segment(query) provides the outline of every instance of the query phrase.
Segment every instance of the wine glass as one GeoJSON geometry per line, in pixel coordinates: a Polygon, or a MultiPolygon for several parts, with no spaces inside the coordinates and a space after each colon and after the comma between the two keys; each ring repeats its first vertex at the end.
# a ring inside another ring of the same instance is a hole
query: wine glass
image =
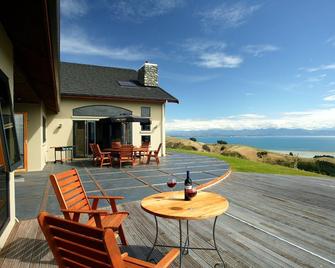
{"type": "Polygon", "coordinates": [[[176,179],[173,178],[167,181],[167,186],[172,189],[170,190],[173,191],[173,189],[176,185],[177,184],[176,179]]]}
{"type": "Polygon", "coordinates": [[[190,199],[191,199],[197,195],[197,189],[194,187],[193,187],[190,189],[185,190],[188,191],[186,193],[190,199]]]}

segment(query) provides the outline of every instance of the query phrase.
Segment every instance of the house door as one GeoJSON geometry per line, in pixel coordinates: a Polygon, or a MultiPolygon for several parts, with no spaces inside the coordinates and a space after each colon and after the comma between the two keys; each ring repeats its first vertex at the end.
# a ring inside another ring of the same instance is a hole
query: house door
{"type": "Polygon", "coordinates": [[[27,116],[27,112],[22,112],[24,113],[15,113],[15,125],[17,133],[19,150],[22,163],[18,168],[16,171],[27,171],[27,167],[28,155],[27,156],[28,139],[27,124],[28,126],[27,116]]]}
{"type": "Polygon", "coordinates": [[[88,157],[91,153],[89,146],[90,143],[96,143],[96,130],[95,121],[75,120],[73,126],[73,135],[74,153],[74,157],[77,158],[84,158],[88,157]]]}

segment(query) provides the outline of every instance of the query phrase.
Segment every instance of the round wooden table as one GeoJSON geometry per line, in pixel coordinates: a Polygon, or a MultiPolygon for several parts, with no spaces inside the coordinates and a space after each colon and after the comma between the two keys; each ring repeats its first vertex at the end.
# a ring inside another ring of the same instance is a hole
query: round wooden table
{"type": "Polygon", "coordinates": [[[209,192],[201,191],[190,201],[184,201],[184,192],[181,191],[177,192],[165,192],[152,195],[145,198],[141,201],[141,208],[155,217],[156,231],[155,239],[152,248],[147,257],[149,259],[155,247],[180,247],[180,267],[182,267],[182,256],[188,254],[188,249],[199,250],[216,250],[223,264],[224,264],[223,258],[221,256],[216,244],[215,233],[215,229],[218,216],[222,215],[229,207],[229,203],[226,198],[218,194],[209,192]],[[189,220],[200,220],[213,218],[215,217],[213,228],[213,238],[214,246],[209,248],[190,247],[189,234],[189,220]],[[157,245],[158,233],[158,222],[157,217],[179,220],[179,246],[165,245],[157,245]],[[186,238],[184,244],[182,237],[182,220],[186,220],[186,238]]]}

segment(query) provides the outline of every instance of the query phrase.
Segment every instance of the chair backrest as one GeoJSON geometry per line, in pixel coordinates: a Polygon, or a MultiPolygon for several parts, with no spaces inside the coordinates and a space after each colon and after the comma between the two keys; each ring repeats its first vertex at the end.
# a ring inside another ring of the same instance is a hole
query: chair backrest
{"type": "MultiPolygon", "coordinates": [[[[86,210],[92,210],[84,188],[81,181],[80,177],[76,169],[72,169],[70,170],[59,173],[50,175],[50,180],[55,192],[58,201],[61,209],[86,210]]],[[[68,218],[68,214],[64,214],[65,217],[68,218]]]]}
{"type": "Polygon", "coordinates": [[[132,158],[133,156],[133,150],[134,146],[132,145],[122,145],[120,148],[120,158],[132,158]]]}
{"type": "Polygon", "coordinates": [[[100,148],[99,144],[95,144],[96,148],[96,152],[97,152],[99,156],[103,153],[102,152],[100,148]]]}
{"type": "Polygon", "coordinates": [[[59,267],[91,267],[104,268],[108,267],[113,268],[121,268],[125,267],[124,263],[121,257],[121,253],[118,246],[112,229],[106,229],[106,230],[71,221],[50,215],[46,212],[41,212],[38,217],[38,221],[50,248],[59,267]]]}
{"type": "Polygon", "coordinates": [[[121,142],[117,141],[113,141],[111,144],[111,147],[114,148],[120,148],[121,146],[121,142]]]}
{"type": "Polygon", "coordinates": [[[96,148],[96,144],[92,143],[89,144],[89,145],[92,153],[95,158],[97,155],[96,148]]]}
{"type": "Polygon", "coordinates": [[[147,151],[149,151],[150,142],[143,142],[141,146],[141,147],[147,151]]]}
{"type": "Polygon", "coordinates": [[[160,143],[158,148],[159,149],[155,150],[155,154],[158,155],[161,149],[162,145],[162,143],[160,143]]]}

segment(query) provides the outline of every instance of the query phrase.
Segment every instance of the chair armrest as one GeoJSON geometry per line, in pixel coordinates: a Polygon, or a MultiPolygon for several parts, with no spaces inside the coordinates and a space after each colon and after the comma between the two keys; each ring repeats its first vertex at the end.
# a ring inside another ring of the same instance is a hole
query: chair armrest
{"type": "Polygon", "coordinates": [[[105,215],[110,214],[110,211],[106,210],[83,210],[67,209],[61,209],[62,212],[71,213],[77,213],[82,214],[80,213],[93,214],[100,214],[105,215]]]}
{"type": "Polygon", "coordinates": [[[109,199],[120,200],[126,198],[122,196],[86,196],[90,199],[109,199]]]}
{"type": "Polygon", "coordinates": [[[170,265],[180,253],[180,250],[176,248],[174,248],[168,252],[156,265],[155,267],[160,268],[168,268],[170,265]]]}
{"type": "Polygon", "coordinates": [[[117,212],[116,200],[120,200],[125,198],[122,196],[88,196],[89,199],[93,199],[92,208],[94,210],[96,210],[98,208],[98,204],[99,200],[103,199],[108,200],[111,206],[111,208],[113,212],[117,212]]]}

